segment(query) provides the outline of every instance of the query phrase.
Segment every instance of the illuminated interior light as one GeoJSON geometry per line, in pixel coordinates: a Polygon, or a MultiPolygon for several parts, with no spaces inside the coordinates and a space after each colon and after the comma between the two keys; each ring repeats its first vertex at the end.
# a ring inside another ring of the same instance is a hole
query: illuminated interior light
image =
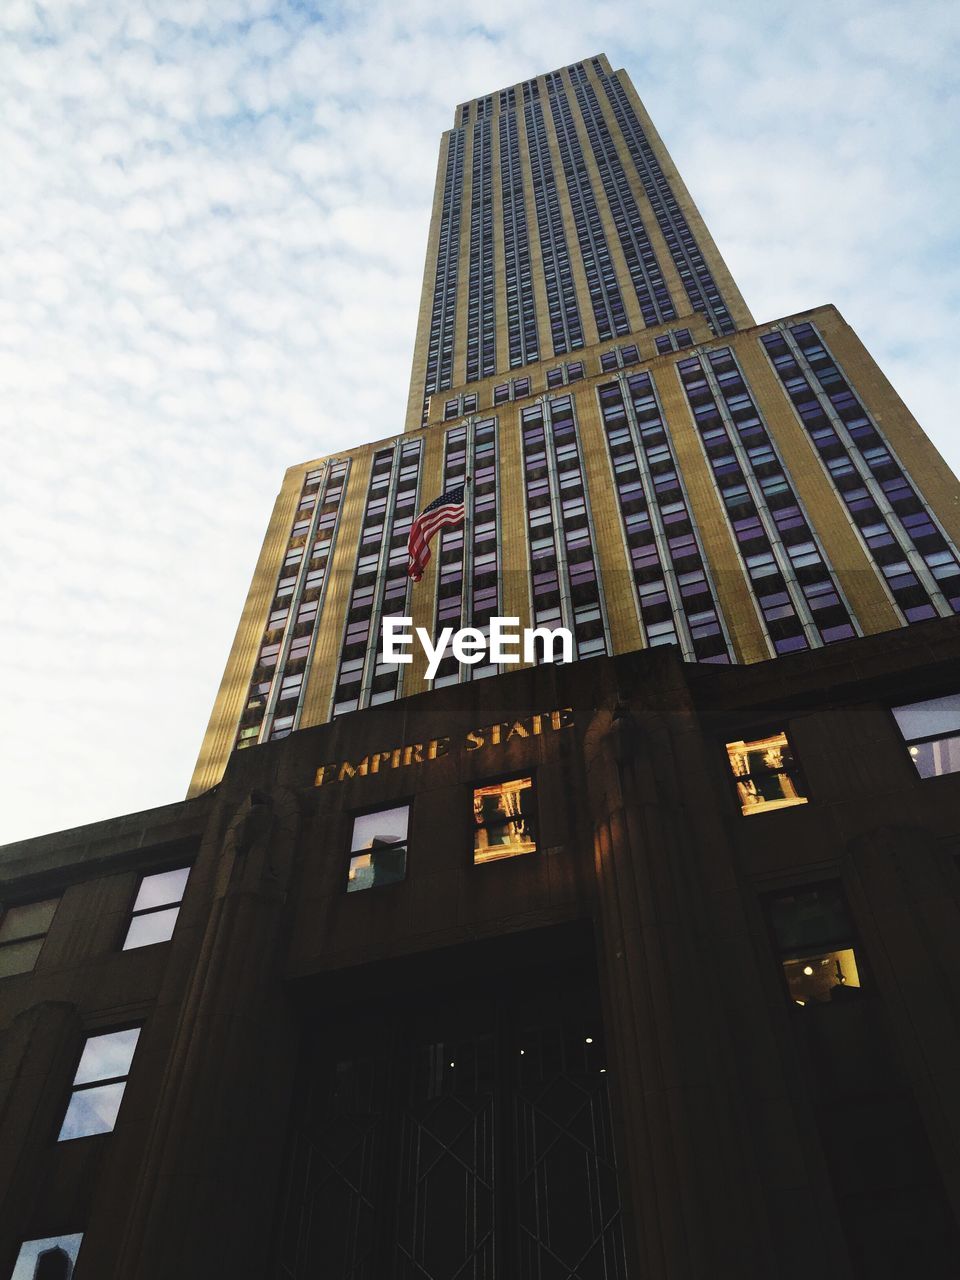
{"type": "Polygon", "coordinates": [[[803,969],[803,973],[808,976],[812,976],[814,972],[812,966],[806,965],[803,969]]]}
{"type": "Polygon", "coordinates": [[[593,1043],[593,1041],[592,1037],[586,1037],[585,1042],[588,1045],[593,1043]]]}

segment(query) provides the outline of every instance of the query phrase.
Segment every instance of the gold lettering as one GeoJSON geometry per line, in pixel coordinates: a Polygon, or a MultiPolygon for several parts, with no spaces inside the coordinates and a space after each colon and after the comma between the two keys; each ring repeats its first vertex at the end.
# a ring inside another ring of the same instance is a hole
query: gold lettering
{"type": "Polygon", "coordinates": [[[345,761],[341,763],[338,776],[338,781],[342,781],[346,778],[356,776],[356,770],[350,762],[345,761]]]}
{"type": "Polygon", "coordinates": [[[391,768],[396,768],[400,766],[403,749],[398,747],[391,752],[391,768]]]}
{"type": "Polygon", "coordinates": [[[374,774],[378,773],[381,763],[387,764],[391,759],[392,753],[389,751],[375,753],[369,757],[370,765],[370,772],[374,774]]]}
{"type": "Polygon", "coordinates": [[[434,739],[429,743],[428,758],[435,759],[444,756],[448,753],[450,740],[448,736],[438,739],[434,739]]]}
{"type": "Polygon", "coordinates": [[[475,730],[467,733],[465,739],[465,750],[472,751],[484,746],[484,730],[475,730]]]}
{"type": "Polygon", "coordinates": [[[574,723],[574,714],[572,708],[561,708],[558,713],[559,717],[559,723],[557,727],[573,727],[574,723]]]}
{"type": "Polygon", "coordinates": [[[326,764],[318,767],[315,779],[315,787],[321,787],[326,782],[334,781],[337,770],[336,764],[326,764]]]}
{"type": "Polygon", "coordinates": [[[499,744],[501,741],[501,730],[504,726],[500,723],[490,726],[488,731],[491,736],[491,743],[495,745],[499,744]]]}
{"type": "Polygon", "coordinates": [[[514,721],[511,725],[504,741],[509,741],[512,736],[524,737],[525,738],[530,736],[527,730],[521,721],[514,721]]]}
{"type": "Polygon", "coordinates": [[[542,717],[538,714],[534,714],[531,718],[532,736],[539,736],[542,732],[542,717]]]}

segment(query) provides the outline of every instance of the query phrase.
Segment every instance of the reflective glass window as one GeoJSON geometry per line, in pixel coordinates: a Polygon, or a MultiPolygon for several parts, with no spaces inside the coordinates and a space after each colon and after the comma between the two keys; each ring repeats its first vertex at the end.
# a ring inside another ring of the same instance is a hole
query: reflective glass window
{"type": "Polygon", "coordinates": [[[805,886],[772,895],[768,900],[768,913],[773,930],[788,991],[792,1002],[801,1007],[811,1004],[836,1002],[860,990],[861,981],[853,940],[853,928],[840,885],[836,882],[817,886],[805,886]]]}
{"type": "Polygon", "coordinates": [[[9,1280],[70,1280],[83,1238],[81,1233],[23,1241],[9,1280]]]}
{"type": "Polygon", "coordinates": [[[142,946],[168,941],[172,935],[190,871],[189,866],[143,876],[134,904],[131,921],[123,944],[123,950],[131,950],[142,946]]]}
{"type": "Polygon", "coordinates": [[[474,864],[512,857],[536,851],[536,828],[535,795],[532,777],[527,776],[503,781],[475,788],[473,794],[474,840],[474,864]]]}
{"type": "Polygon", "coordinates": [[[59,902],[59,897],[7,907],[0,921],[0,978],[31,971],[34,967],[59,902]]]}
{"type": "Polygon", "coordinates": [[[347,892],[354,892],[396,883],[405,880],[410,805],[405,804],[359,815],[353,819],[351,837],[347,892]]]}
{"type": "Polygon", "coordinates": [[[908,747],[909,753],[920,776],[926,778],[960,771],[960,694],[953,694],[893,708],[893,714],[899,729],[908,747]]]}
{"type": "Polygon", "coordinates": [[[86,1041],[74,1079],[70,1098],[58,1139],[62,1141],[113,1131],[140,1031],[139,1026],[123,1030],[89,1036],[86,1041]]]}
{"type": "Polygon", "coordinates": [[[751,815],[807,803],[807,796],[786,733],[778,731],[757,739],[732,741],[726,744],[729,765],[734,777],[743,815],[751,815]]]}

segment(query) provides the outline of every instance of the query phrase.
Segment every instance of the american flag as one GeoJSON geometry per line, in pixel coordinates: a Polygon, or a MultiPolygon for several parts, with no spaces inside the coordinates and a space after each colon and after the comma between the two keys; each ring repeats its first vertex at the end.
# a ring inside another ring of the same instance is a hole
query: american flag
{"type": "Polygon", "coordinates": [[[453,527],[461,523],[465,516],[464,498],[465,484],[462,483],[446,491],[428,505],[413,522],[408,541],[408,576],[415,582],[419,582],[431,557],[430,542],[436,533],[444,527],[453,527]]]}

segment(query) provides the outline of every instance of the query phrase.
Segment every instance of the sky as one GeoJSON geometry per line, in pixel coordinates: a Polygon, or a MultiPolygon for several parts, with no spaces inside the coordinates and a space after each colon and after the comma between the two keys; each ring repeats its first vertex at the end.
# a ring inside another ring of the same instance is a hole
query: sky
{"type": "Polygon", "coordinates": [[[603,51],[630,74],[758,321],[833,301],[855,328],[948,461],[960,470],[958,326],[960,279],[958,134],[960,5],[922,0],[720,0],[682,5],[536,0],[451,5],[447,0],[314,4],[307,0],[3,0],[0,13],[0,650],[10,681],[0,756],[0,843],[179,800],[184,796],[282,474],[288,465],[402,430],[439,139],[458,102],[603,51]]]}

